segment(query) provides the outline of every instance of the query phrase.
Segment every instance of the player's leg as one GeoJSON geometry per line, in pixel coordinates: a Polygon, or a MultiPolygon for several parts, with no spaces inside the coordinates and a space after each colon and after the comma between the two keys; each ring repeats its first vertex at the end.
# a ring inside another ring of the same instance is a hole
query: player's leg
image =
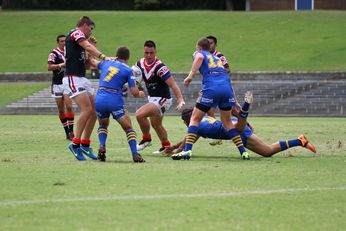
{"type": "Polygon", "coordinates": [[[214,107],[213,107],[209,109],[207,113],[208,116],[211,117],[216,118],[215,115],[216,108],[214,107]]]}
{"type": "Polygon", "coordinates": [[[238,123],[234,124],[236,128],[239,132],[243,132],[246,127],[247,123],[248,112],[250,107],[253,102],[253,97],[252,92],[248,91],[245,94],[244,101],[242,105],[239,113],[235,112],[234,113],[233,107],[231,112],[236,118],[237,116],[237,122],[238,123]]]}
{"type": "Polygon", "coordinates": [[[109,114],[108,117],[106,116],[98,119],[99,125],[97,133],[98,135],[99,142],[98,157],[99,160],[104,162],[106,159],[106,142],[108,135],[109,118],[109,114]]]}
{"type": "Polygon", "coordinates": [[[97,160],[97,158],[95,154],[93,152],[91,147],[90,149],[90,145],[91,141],[90,138],[95,125],[97,119],[95,111],[94,98],[94,96],[88,94],[88,98],[87,99],[91,108],[87,119],[85,125],[82,135],[81,141],[81,145],[80,147],[83,153],[92,159],[97,160]]]}
{"type": "Polygon", "coordinates": [[[158,116],[150,117],[150,122],[160,140],[161,144],[161,148],[156,152],[154,153],[160,153],[164,151],[166,147],[168,147],[171,145],[169,140],[168,139],[168,135],[166,130],[164,126],[163,125],[163,120],[164,116],[163,115],[161,116],[162,115],[158,116]]]}
{"type": "Polygon", "coordinates": [[[246,148],[264,157],[270,157],[275,154],[281,151],[281,148],[279,142],[277,142],[273,144],[270,145],[266,143],[256,135],[254,134],[252,134],[247,140],[246,148]]]}
{"type": "Polygon", "coordinates": [[[236,129],[231,120],[231,110],[225,110],[220,108],[220,115],[222,123],[225,129],[227,130],[229,137],[232,141],[237,147],[243,159],[245,159],[249,160],[251,158],[250,157],[245,148],[241,138],[240,135],[239,131],[236,129]]]}
{"type": "Polygon", "coordinates": [[[301,146],[306,148],[315,153],[316,153],[316,149],[315,148],[307,139],[304,135],[300,135],[297,139],[289,140],[283,140],[279,141],[280,147],[281,147],[281,151],[283,151],[290,148],[298,146],[301,146]]]}
{"type": "Polygon", "coordinates": [[[55,97],[55,101],[57,106],[58,111],[58,115],[61,123],[64,129],[65,133],[66,139],[70,139],[69,134],[68,121],[66,117],[65,111],[63,98],[61,97],[55,97]]]}
{"type": "Polygon", "coordinates": [[[136,118],[142,132],[142,139],[140,143],[138,144],[137,148],[138,150],[142,150],[146,147],[151,145],[151,140],[152,140],[150,132],[150,123],[148,118],[150,117],[154,117],[160,115],[159,109],[158,109],[154,103],[149,102],[141,107],[136,111],[136,118]]]}
{"type": "Polygon", "coordinates": [[[67,120],[69,133],[69,138],[72,140],[74,137],[73,127],[74,125],[74,115],[75,117],[73,110],[72,101],[68,96],[67,94],[63,94],[63,99],[65,106],[65,112],[66,110],[65,116],[67,120]]]}
{"type": "Polygon", "coordinates": [[[248,91],[245,94],[244,101],[242,105],[240,110],[239,115],[242,118],[247,118],[249,109],[251,105],[253,102],[253,96],[252,92],[248,91]]]}
{"type": "Polygon", "coordinates": [[[76,126],[75,136],[72,141],[72,142],[69,146],[69,148],[78,160],[86,160],[82,153],[82,152],[80,148],[81,141],[81,137],[84,130],[90,114],[92,113],[92,107],[87,92],[84,91],[76,95],[72,98],[78,106],[80,110],[80,115],[77,121],[76,126]]]}
{"type": "Polygon", "coordinates": [[[193,145],[197,140],[198,138],[198,128],[199,124],[203,117],[209,109],[209,108],[201,106],[200,104],[196,104],[194,108],[191,116],[190,123],[188,127],[187,134],[185,137],[185,146],[183,151],[172,155],[171,158],[174,160],[187,159],[187,160],[191,158],[193,145]]]}
{"type": "Polygon", "coordinates": [[[126,134],[128,144],[130,148],[132,156],[134,162],[139,162],[137,163],[145,162],[145,161],[138,152],[137,149],[137,139],[136,132],[133,130],[131,121],[130,117],[127,112],[126,114],[125,114],[119,118],[116,119],[118,123],[119,123],[126,134]]]}

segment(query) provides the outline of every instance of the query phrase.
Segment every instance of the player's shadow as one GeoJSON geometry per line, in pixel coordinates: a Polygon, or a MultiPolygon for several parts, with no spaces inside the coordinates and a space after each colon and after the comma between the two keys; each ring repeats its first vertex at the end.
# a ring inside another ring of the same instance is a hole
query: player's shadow
{"type": "Polygon", "coordinates": [[[104,161],[106,162],[99,162],[102,164],[112,163],[113,164],[125,164],[134,163],[133,160],[129,159],[129,160],[113,159],[109,160],[104,161]]]}
{"type": "MultiPolygon", "coordinates": [[[[194,155],[191,157],[191,161],[193,159],[197,159],[199,161],[246,161],[248,160],[243,160],[241,156],[202,156],[194,155]]],[[[263,159],[269,159],[267,158],[262,157],[258,156],[254,156],[256,157],[251,157],[250,161],[263,161],[263,159]]]]}

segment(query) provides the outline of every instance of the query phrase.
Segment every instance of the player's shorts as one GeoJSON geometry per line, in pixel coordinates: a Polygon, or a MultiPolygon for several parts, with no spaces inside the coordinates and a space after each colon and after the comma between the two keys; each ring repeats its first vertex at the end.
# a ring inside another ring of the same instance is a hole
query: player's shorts
{"type": "Polygon", "coordinates": [[[150,103],[154,103],[157,108],[159,109],[161,117],[166,111],[168,111],[172,105],[172,98],[168,99],[169,98],[156,97],[152,97],[148,96],[148,100],[150,103]]]}
{"type": "Polygon", "coordinates": [[[234,98],[233,91],[230,85],[227,85],[223,86],[218,86],[208,87],[200,92],[199,96],[196,102],[196,107],[202,110],[203,111],[208,111],[210,108],[215,107],[213,108],[218,107],[222,110],[229,110],[234,106],[236,102],[234,98]],[[199,104],[200,106],[197,105],[199,104]]]}
{"type": "Polygon", "coordinates": [[[52,84],[51,87],[51,96],[54,98],[62,98],[64,94],[67,94],[64,89],[64,85],[62,84],[52,84]]]}
{"type": "Polygon", "coordinates": [[[105,90],[101,90],[99,89],[96,94],[95,99],[95,106],[96,114],[99,119],[104,119],[108,118],[111,114],[116,121],[125,115],[124,105],[124,102],[121,89],[119,92],[112,92],[105,90]]]}
{"type": "Polygon", "coordinates": [[[90,80],[84,77],[72,76],[65,76],[63,79],[64,90],[66,91],[70,98],[72,98],[82,93],[87,92],[89,96],[94,94],[94,90],[92,87],[90,80]]]}

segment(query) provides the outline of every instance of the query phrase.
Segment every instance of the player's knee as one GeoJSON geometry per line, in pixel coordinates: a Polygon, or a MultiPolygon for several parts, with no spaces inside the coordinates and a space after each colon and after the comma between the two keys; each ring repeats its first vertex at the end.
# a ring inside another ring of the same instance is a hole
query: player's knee
{"type": "Polygon", "coordinates": [[[69,113],[73,113],[73,109],[72,105],[66,105],[66,111],[69,113]]]}
{"type": "Polygon", "coordinates": [[[64,115],[65,113],[66,112],[62,109],[64,108],[58,108],[58,114],[60,115],[64,115]]]}
{"type": "Polygon", "coordinates": [[[153,123],[151,124],[152,126],[155,130],[162,129],[162,124],[157,123],[153,123]]]}

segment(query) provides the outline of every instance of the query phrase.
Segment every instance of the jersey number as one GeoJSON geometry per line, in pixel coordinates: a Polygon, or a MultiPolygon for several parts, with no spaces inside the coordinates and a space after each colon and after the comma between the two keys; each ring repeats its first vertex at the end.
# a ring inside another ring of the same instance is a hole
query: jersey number
{"type": "Polygon", "coordinates": [[[213,59],[212,55],[206,55],[207,59],[208,57],[209,62],[208,67],[210,68],[214,68],[219,67],[224,68],[222,64],[222,61],[218,58],[217,57],[214,61],[214,57],[213,59]],[[214,62],[217,61],[216,63],[214,62]]]}
{"type": "Polygon", "coordinates": [[[119,72],[119,69],[111,66],[111,67],[108,68],[108,72],[109,72],[107,76],[103,79],[103,81],[108,82],[119,72]]]}

